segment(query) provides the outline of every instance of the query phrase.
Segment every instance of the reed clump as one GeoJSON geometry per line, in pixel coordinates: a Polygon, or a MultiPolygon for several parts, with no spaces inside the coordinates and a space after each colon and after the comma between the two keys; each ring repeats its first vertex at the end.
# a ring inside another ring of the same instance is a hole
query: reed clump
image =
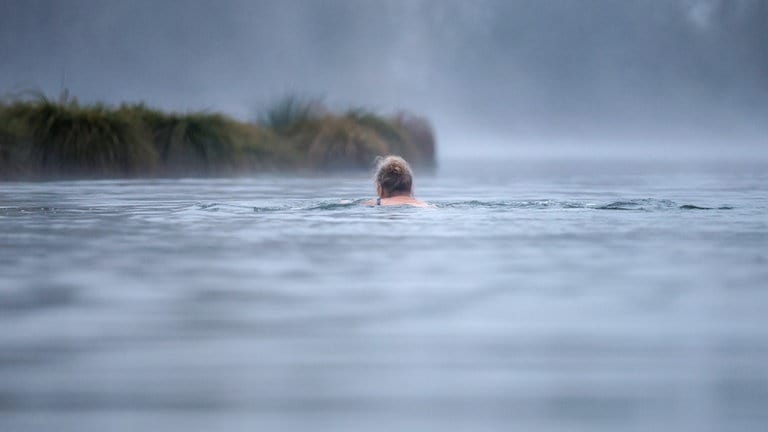
{"type": "Polygon", "coordinates": [[[243,122],[218,113],[168,113],[140,104],[128,104],[112,107],[101,104],[81,105],[74,99],[63,98],[57,102],[39,95],[33,99],[0,102],[0,179],[34,178],[79,178],[157,176],[215,176],[283,170],[324,170],[368,168],[376,156],[393,153],[402,155],[416,164],[429,165],[434,164],[434,139],[429,124],[423,119],[402,114],[387,118],[362,110],[353,110],[337,115],[318,102],[290,97],[275,104],[254,123],[243,122]]]}
{"type": "Polygon", "coordinates": [[[390,153],[390,148],[387,143],[374,129],[366,127],[350,118],[329,116],[320,120],[317,125],[317,130],[313,135],[307,151],[308,161],[313,168],[324,169],[330,169],[364,167],[370,164],[376,156],[390,153]]]}

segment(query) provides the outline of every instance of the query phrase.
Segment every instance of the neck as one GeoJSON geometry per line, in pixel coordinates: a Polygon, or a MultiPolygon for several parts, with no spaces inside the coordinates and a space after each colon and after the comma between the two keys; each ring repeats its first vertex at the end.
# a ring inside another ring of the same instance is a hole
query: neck
{"type": "Polygon", "coordinates": [[[394,192],[390,193],[382,192],[382,193],[379,198],[385,198],[406,197],[410,197],[412,193],[408,192],[394,192]]]}

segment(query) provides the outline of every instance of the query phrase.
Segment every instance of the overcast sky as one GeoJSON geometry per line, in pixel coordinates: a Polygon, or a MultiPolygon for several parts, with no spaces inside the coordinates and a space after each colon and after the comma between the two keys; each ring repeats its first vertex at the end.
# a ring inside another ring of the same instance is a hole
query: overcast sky
{"type": "Polygon", "coordinates": [[[144,101],[154,106],[181,111],[208,109],[250,120],[261,107],[287,93],[320,97],[333,106],[366,106],[384,113],[403,108],[428,116],[436,127],[441,155],[505,152],[509,154],[687,155],[768,157],[768,0],[556,0],[389,1],[341,0],[218,1],[0,0],[0,92],[7,94],[34,88],[55,97],[64,86],[82,101],[144,101]]]}

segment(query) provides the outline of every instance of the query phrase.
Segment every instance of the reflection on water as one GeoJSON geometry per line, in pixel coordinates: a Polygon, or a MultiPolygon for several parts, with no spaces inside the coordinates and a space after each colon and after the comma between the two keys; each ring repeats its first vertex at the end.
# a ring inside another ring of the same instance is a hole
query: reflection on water
{"type": "Polygon", "coordinates": [[[4,183],[0,190],[0,430],[440,430],[759,430],[768,420],[768,340],[765,319],[768,308],[768,224],[765,168],[751,166],[717,170],[648,166],[520,165],[478,169],[447,167],[435,176],[416,177],[418,196],[436,204],[434,209],[368,207],[340,202],[370,197],[370,179],[360,175],[329,177],[4,183]]]}

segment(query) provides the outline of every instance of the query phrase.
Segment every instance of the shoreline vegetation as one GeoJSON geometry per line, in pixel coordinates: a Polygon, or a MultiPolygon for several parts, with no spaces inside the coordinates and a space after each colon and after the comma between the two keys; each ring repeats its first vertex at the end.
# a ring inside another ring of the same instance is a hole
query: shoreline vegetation
{"type": "Polygon", "coordinates": [[[0,101],[0,180],[94,179],[101,178],[230,176],[282,172],[325,172],[369,169],[376,155],[399,154],[415,166],[431,168],[435,163],[435,137],[428,119],[404,112],[385,117],[363,109],[333,112],[320,103],[289,96],[276,103],[253,122],[244,122],[219,113],[204,112],[174,113],[151,108],[142,103],[113,106],[98,103],[83,105],[65,95],[58,102],[39,95],[31,99],[0,101]]]}

